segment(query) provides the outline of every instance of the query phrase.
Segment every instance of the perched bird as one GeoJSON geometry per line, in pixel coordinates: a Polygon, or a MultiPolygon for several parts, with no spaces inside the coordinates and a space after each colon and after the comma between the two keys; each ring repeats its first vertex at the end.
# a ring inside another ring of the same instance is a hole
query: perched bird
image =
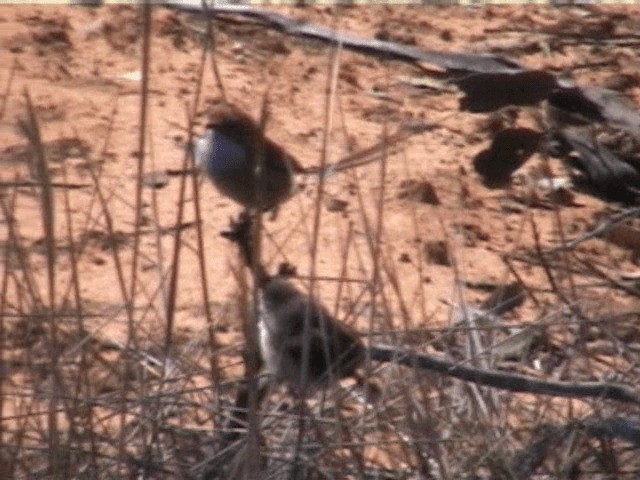
{"type": "Polygon", "coordinates": [[[203,136],[194,143],[193,149],[195,164],[205,171],[219,191],[246,208],[257,210],[271,210],[287,199],[294,191],[293,173],[304,171],[296,159],[271,140],[263,136],[259,126],[247,115],[235,106],[224,103],[216,106],[212,111],[203,136]],[[260,179],[256,172],[259,154],[263,155],[263,170],[260,179]]]}
{"type": "Polygon", "coordinates": [[[249,210],[271,211],[295,193],[295,176],[327,174],[363,165],[379,159],[385,150],[415,134],[432,127],[432,125],[405,125],[397,132],[377,144],[347,156],[336,162],[323,168],[317,167],[304,168],[290,153],[263,134],[260,127],[252,118],[237,107],[228,103],[219,103],[211,111],[204,135],[194,142],[192,148],[195,164],[206,173],[220,192],[249,210]],[[258,176],[257,166],[261,154],[263,159],[263,171],[258,176]]]}
{"type": "Polygon", "coordinates": [[[248,266],[255,266],[255,280],[259,291],[258,314],[258,335],[263,372],[276,381],[287,384],[293,391],[304,396],[337,379],[354,375],[357,368],[365,361],[365,349],[357,334],[338,321],[318,302],[298,290],[287,278],[286,273],[270,276],[262,265],[253,263],[253,251],[250,240],[251,216],[241,215],[239,221],[232,224],[230,232],[223,232],[223,236],[237,243],[244,262],[248,266]]]}

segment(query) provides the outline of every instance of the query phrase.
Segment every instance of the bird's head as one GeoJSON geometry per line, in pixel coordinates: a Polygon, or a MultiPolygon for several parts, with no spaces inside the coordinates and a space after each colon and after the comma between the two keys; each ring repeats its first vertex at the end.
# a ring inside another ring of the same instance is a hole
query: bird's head
{"type": "Polygon", "coordinates": [[[236,106],[226,102],[221,102],[212,107],[209,112],[206,128],[222,134],[237,143],[241,144],[249,140],[259,134],[259,128],[253,119],[236,106]]]}

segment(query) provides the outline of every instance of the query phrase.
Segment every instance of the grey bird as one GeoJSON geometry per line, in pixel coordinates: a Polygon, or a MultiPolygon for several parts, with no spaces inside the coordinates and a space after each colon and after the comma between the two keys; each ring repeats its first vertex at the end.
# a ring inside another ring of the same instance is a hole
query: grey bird
{"type": "Polygon", "coordinates": [[[287,278],[286,272],[273,276],[269,275],[261,264],[254,263],[251,239],[252,217],[241,213],[240,220],[232,223],[230,231],[223,232],[223,236],[237,243],[244,263],[255,268],[255,279],[258,290],[258,335],[263,371],[272,380],[286,384],[296,393],[305,396],[337,379],[354,375],[365,359],[365,349],[357,334],[337,320],[318,302],[298,290],[287,278]]]}

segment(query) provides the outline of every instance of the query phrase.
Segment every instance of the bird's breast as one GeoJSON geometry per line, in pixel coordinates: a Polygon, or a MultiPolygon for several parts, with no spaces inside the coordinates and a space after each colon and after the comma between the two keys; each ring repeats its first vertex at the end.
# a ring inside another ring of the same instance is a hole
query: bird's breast
{"type": "Polygon", "coordinates": [[[230,139],[225,135],[219,132],[214,132],[213,143],[213,147],[211,157],[210,167],[215,173],[224,175],[228,172],[240,170],[245,174],[254,172],[247,171],[248,165],[247,151],[244,146],[237,143],[230,139]]]}
{"type": "Polygon", "coordinates": [[[205,133],[196,143],[194,151],[194,157],[197,164],[206,171],[208,175],[214,179],[235,174],[239,172],[246,174],[248,165],[247,152],[245,148],[222,133],[209,129],[205,133]]]}
{"type": "Polygon", "coordinates": [[[258,305],[258,338],[260,347],[260,351],[267,373],[277,376],[279,368],[279,356],[276,345],[274,343],[274,324],[276,320],[268,307],[264,297],[264,292],[260,291],[258,305]]]}

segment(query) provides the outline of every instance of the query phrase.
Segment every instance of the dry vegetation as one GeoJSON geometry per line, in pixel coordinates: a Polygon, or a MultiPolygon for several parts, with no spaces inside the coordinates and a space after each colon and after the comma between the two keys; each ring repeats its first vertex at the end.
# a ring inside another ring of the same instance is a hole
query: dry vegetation
{"type": "MultiPolygon", "coordinates": [[[[313,180],[271,220],[265,219],[265,258],[272,269],[285,260],[297,266],[301,287],[310,286],[305,273],[314,272],[316,295],[341,319],[361,331],[366,341],[401,345],[476,366],[518,372],[542,379],[640,384],[639,213],[577,193],[549,194],[538,180],[564,173],[558,161],[535,154],[508,184],[491,190],[480,184],[471,159],[486,146],[497,121],[535,127],[540,115],[536,108],[494,116],[458,112],[458,93],[412,66],[344,51],[339,55],[321,43],[291,39],[238,18],[214,23],[215,51],[203,49],[206,24],[169,10],[154,7],[147,37],[142,10],[133,6],[87,8],[16,6],[0,8],[0,43],[5,61],[0,67],[0,237],[0,478],[232,478],[261,471],[255,478],[500,479],[630,479],[640,477],[638,406],[594,398],[579,400],[500,391],[394,365],[371,365],[367,373],[377,388],[368,393],[348,380],[302,403],[279,388],[260,406],[260,429],[250,442],[223,446],[222,429],[243,376],[243,303],[250,293],[233,248],[217,235],[239,209],[193,176],[170,175],[190,165],[184,150],[191,121],[198,134],[210,103],[224,94],[256,116],[267,89],[272,106],[267,132],[308,165],[370,144],[404,120],[427,120],[438,125],[390,152],[387,161],[331,177],[321,193],[313,180]],[[516,281],[519,300],[504,312],[486,295],[516,281]],[[141,61],[145,38],[150,41],[149,65],[141,61]],[[329,73],[333,65],[340,67],[334,88],[329,73]]],[[[578,82],[621,89],[640,106],[639,9],[634,7],[531,8],[287,7],[280,12],[369,37],[376,36],[435,49],[489,51],[514,57],[527,66],[572,75],[578,82]],[[615,32],[629,43],[607,41],[615,32]]]]}

